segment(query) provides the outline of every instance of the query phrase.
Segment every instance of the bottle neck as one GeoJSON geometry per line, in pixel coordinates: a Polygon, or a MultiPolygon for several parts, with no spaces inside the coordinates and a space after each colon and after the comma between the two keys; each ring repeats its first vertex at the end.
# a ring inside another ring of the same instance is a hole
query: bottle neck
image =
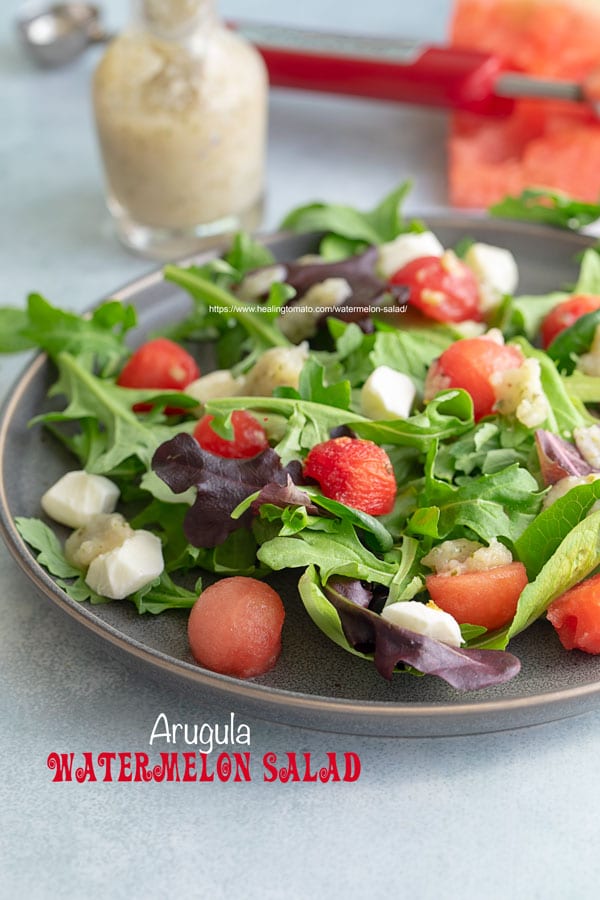
{"type": "Polygon", "coordinates": [[[187,38],[200,31],[208,31],[219,21],[216,6],[216,0],[134,0],[135,21],[141,26],[162,40],[180,41],[187,38]]]}

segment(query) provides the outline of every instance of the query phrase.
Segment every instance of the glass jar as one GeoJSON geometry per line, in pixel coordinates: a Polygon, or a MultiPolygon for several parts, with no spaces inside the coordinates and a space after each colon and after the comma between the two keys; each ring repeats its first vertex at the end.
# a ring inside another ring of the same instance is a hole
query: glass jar
{"type": "Polygon", "coordinates": [[[262,211],[267,109],[267,76],[264,64],[257,50],[220,22],[212,0],[135,0],[133,25],[109,45],[95,72],[93,88],[94,112],[107,184],[107,201],[122,243],[146,256],[166,260],[193,253],[205,236],[258,226],[262,211]]]}

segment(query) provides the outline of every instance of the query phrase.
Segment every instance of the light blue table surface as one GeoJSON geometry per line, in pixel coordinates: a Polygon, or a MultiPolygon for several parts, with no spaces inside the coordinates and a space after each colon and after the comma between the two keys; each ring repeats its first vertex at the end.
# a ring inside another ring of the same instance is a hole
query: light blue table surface
{"type": "MultiPolygon", "coordinates": [[[[597,898],[600,873],[600,712],[524,730],[450,739],[386,739],[324,734],[237,716],[250,725],[252,753],[311,752],[317,761],[328,751],[358,753],[363,767],[359,781],[349,784],[268,784],[259,779],[239,784],[54,784],[45,760],[52,751],[146,750],[153,723],[162,711],[175,723],[227,722],[231,709],[183,699],[174,687],[158,686],[96,642],[36,593],[4,548],[0,546],[0,627],[1,655],[0,898],[27,900],[207,898],[390,898],[541,898],[597,898]]],[[[89,83],[97,50],[62,71],[42,72],[32,67],[16,44],[12,21],[19,5],[9,0],[0,10],[0,259],[0,303],[21,304],[29,290],[40,290],[56,303],[80,309],[154,266],[127,253],[115,242],[106,213],[89,103],[89,83]]],[[[311,198],[341,200],[365,207],[409,174],[416,182],[410,205],[421,210],[445,205],[445,115],[375,103],[279,92],[272,96],[268,196],[264,228],[274,228],[287,208],[311,198]]],[[[442,40],[451,4],[445,0],[423,0],[419,4],[306,0],[302,3],[230,0],[221,7],[226,15],[312,26],[319,24],[442,40]]],[[[106,24],[116,28],[125,21],[126,3],[104,2],[106,24]]],[[[25,361],[12,359],[0,361],[2,395],[25,361]]]]}

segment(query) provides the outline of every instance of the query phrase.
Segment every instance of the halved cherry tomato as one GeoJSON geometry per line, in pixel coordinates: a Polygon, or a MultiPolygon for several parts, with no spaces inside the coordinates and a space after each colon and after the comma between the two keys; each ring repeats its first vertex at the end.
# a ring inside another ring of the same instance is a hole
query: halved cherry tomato
{"type": "Polygon", "coordinates": [[[431,575],[426,577],[426,587],[435,604],[450,614],[461,624],[479,625],[491,630],[499,628],[511,621],[514,617],[520,595],[527,584],[527,574],[524,565],[518,561],[482,571],[467,572],[457,575],[431,575]]]}
{"type": "Polygon", "coordinates": [[[437,378],[444,381],[444,387],[460,388],[468,392],[473,399],[475,420],[491,414],[496,402],[496,397],[490,379],[493,373],[519,367],[525,359],[519,348],[511,345],[499,344],[485,337],[459,339],[446,350],[433,365],[428,376],[428,383],[434,383],[437,378]]]}
{"type": "Polygon", "coordinates": [[[581,294],[573,296],[554,307],[543,320],[540,330],[543,347],[547,348],[560,333],[572,325],[582,316],[600,308],[600,296],[594,295],[581,294]]]}
{"type": "MultiPolygon", "coordinates": [[[[193,357],[181,346],[166,338],[158,338],[147,342],[135,351],[123,368],[117,380],[120,386],[130,388],[143,388],[170,391],[184,390],[189,384],[200,376],[200,371],[193,357]]],[[[152,404],[140,403],[133,406],[135,411],[149,411],[152,404]]],[[[166,408],[167,414],[177,414],[183,411],[175,408],[166,408]]]]}
{"type": "Polygon", "coordinates": [[[580,583],[563,594],[551,603],[547,612],[547,617],[554,627],[562,644],[567,650],[576,649],[592,654],[600,654],[600,575],[596,575],[580,583]]]}
{"type": "Polygon", "coordinates": [[[390,280],[392,284],[406,285],[410,290],[409,303],[421,311],[429,318],[444,322],[457,322],[482,319],[478,282],[472,270],[451,251],[447,251],[441,256],[427,256],[413,260],[394,273],[390,280]]]}
{"type": "Polygon", "coordinates": [[[207,414],[200,419],[194,430],[193,435],[203,449],[218,456],[237,459],[253,457],[264,450],[269,446],[265,430],[251,414],[243,410],[235,410],[232,414],[231,419],[234,435],[233,440],[228,440],[218,435],[210,425],[215,416],[207,414]]]}

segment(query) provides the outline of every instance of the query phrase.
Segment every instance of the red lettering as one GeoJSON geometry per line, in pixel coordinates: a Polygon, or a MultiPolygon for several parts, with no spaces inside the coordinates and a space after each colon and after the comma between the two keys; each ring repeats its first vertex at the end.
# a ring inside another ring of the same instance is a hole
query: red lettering
{"type": "Polygon", "coordinates": [[[74,757],[74,753],[61,753],[51,752],[47,758],[47,767],[51,770],[55,770],[55,774],[52,780],[54,782],[72,781],[72,769],[74,757]]]}
{"type": "Polygon", "coordinates": [[[120,765],[118,780],[120,782],[128,782],[132,781],[131,762],[131,752],[119,752],[118,756],[120,765]]]}
{"type": "Polygon", "coordinates": [[[200,760],[201,764],[201,770],[198,779],[201,782],[210,782],[214,781],[214,773],[209,772],[207,767],[208,755],[205,753],[199,753],[200,760]]]}
{"type": "Polygon", "coordinates": [[[160,752],[161,761],[160,765],[155,766],[153,770],[153,776],[155,781],[160,782],[164,780],[168,782],[180,782],[178,766],[178,754],[175,752],[160,752]]]}
{"type": "Polygon", "coordinates": [[[304,782],[316,782],[318,777],[316,772],[313,774],[311,771],[311,753],[307,752],[304,755],[304,759],[305,771],[303,779],[304,782]]]}
{"type": "Polygon", "coordinates": [[[251,756],[249,752],[234,752],[235,767],[235,774],[234,781],[239,782],[243,781],[248,782],[252,781],[250,770],[250,762],[251,756]]]}
{"type": "Polygon", "coordinates": [[[135,771],[134,782],[150,782],[152,779],[152,771],[148,771],[149,759],[148,755],[144,752],[135,752],[135,771]]]}
{"type": "Polygon", "coordinates": [[[343,780],[346,782],[353,782],[357,781],[361,773],[361,764],[360,757],[355,752],[347,752],[344,754],[345,764],[345,768],[343,780]]]}
{"type": "Polygon", "coordinates": [[[103,780],[105,782],[112,782],[112,763],[116,758],[116,752],[102,752],[98,754],[97,763],[100,767],[105,769],[105,772],[103,780]]]}
{"type": "Polygon", "coordinates": [[[328,752],[327,757],[330,764],[326,767],[322,767],[319,771],[319,778],[321,782],[325,783],[331,780],[339,782],[340,778],[337,766],[336,756],[336,752],[328,752]]]}
{"type": "Polygon", "coordinates": [[[182,780],[185,782],[195,781],[197,780],[196,769],[196,754],[193,752],[185,752],[182,754],[185,764],[185,766],[182,780]]]}
{"type": "Polygon", "coordinates": [[[94,782],[97,780],[94,770],[92,752],[83,752],[84,763],[83,767],[77,768],[75,774],[76,780],[80,783],[87,781],[94,782]]]}
{"type": "Polygon", "coordinates": [[[277,760],[277,756],[274,752],[265,753],[262,760],[265,771],[263,775],[263,780],[266,782],[273,782],[277,780],[278,772],[276,766],[277,760]]]}

